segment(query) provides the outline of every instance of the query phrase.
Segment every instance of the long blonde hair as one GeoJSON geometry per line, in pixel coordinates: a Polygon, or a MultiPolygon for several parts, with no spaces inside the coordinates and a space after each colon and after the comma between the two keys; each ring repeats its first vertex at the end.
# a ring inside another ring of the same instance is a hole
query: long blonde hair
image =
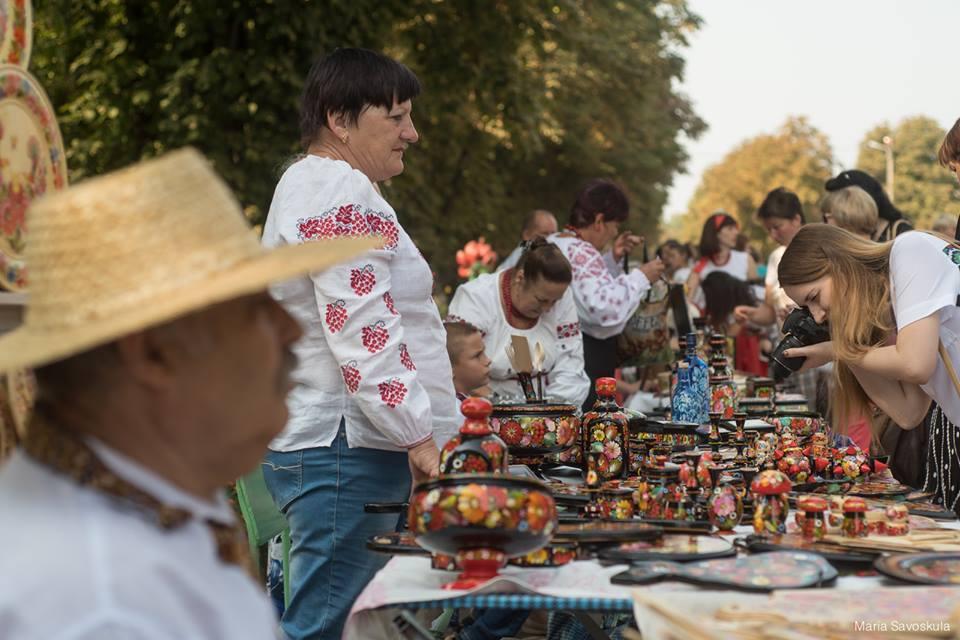
{"type": "Polygon", "coordinates": [[[877,243],[858,236],[841,228],[823,224],[808,224],[800,229],[785,251],[778,270],[780,286],[804,285],[828,275],[832,278],[833,292],[830,309],[829,328],[835,355],[834,377],[836,382],[831,394],[832,419],[835,426],[844,425],[853,415],[871,416],[868,397],[846,363],[858,359],[868,350],[882,345],[894,327],[890,296],[889,263],[892,242],[877,243]]]}

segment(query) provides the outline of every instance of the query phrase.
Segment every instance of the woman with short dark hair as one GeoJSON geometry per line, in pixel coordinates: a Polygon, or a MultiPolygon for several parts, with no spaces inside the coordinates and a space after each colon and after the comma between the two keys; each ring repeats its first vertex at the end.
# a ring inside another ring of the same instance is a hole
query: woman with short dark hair
{"type": "Polygon", "coordinates": [[[288,638],[339,638],[352,602],[385,560],[364,548],[367,537],[396,527],[397,516],[363,513],[366,502],[402,502],[408,497],[411,483],[437,473],[439,445],[456,431],[457,410],[443,326],[432,298],[432,271],[375,185],[402,173],[404,151],[419,139],[411,117],[412,101],[421,91],[417,78],[407,67],[379,53],[361,49],[339,49],[315,64],[306,79],[300,122],[305,155],[286,169],[277,186],[265,226],[263,241],[268,246],[309,242],[338,237],[379,237],[382,247],[329,271],[286,282],[272,289],[272,293],[301,324],[306,336],[294,348],[300,364],[293,376],[296,384],[288,399],[290,417],[285,431],[272,442],[263,467],[266,484],[291,527],[291,600],[281,622],[288,638]]]}
{"type": "MultiPolygon", "coordinates": [[[[572,291],[583,335],[585,367],[592,384],[598,377],[612,377],[617,366],[615,340],[638,307],[653,281],[660,277],[664,268],[662,261],[657,258],[629,272],[622,271],[621,260],[642,240],[628,231],[620,233],[620,225],[628,219],[629,200],[621,188],[609,180],[593,179],[577,195],[571,211],[569,223],[563,232],[550,236],[549,241],[557,245],[570,263],[573,273],[572,291]]],[[[592,387],[584,407],[590,409],[596,397],[592,387]]]]}

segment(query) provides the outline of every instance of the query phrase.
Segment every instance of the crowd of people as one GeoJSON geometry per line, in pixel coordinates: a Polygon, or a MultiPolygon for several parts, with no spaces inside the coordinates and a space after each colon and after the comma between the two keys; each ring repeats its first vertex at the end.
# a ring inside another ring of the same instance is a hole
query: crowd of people
{"type": "MultiPolygon", "coordinates": [[[[352,604],[386,559],[365,549],[366,538],[398,526],[396,515],[364,513],[364,503],[406,501],[412,484],[438,474],[438,450],[462,422],[458,401],[471,394],[511,400],[521,391],[509,346],[516,335],[539,347],[546,398],[587,408],[594,404],[593,381],[619,373],[616,340],[658,280],[685,287],[689,311],[734,340],[736,369],[762,376],[781,323],[792,309],[805,306],[832,339],[785,354],[807,358],[792,382],[855,440],[894,455],[894,468],[954,509],[960,495],[960,383],[955,365],[960,362],[960,249],[948,220],[938,234],[915,232],[874,178],[858,170],[844,171],[824,184],[821,224],[808,221],[798,196],[784,186],[767,193],[755,216],[778,247],[763,262],[745,245],[740,221],[722,210],[707,216],[696,248],[672,238],[661,243],[651,261],[630,260],[644,239],[629,230],[630,197],[614,180],[595,178],[581,187],[563,216],[537,209],[523,220],[520,244],[498,270],[459,286],[443,319],[433,299],[431,269],[378,185],[403,173],[405,152],[419,140],[412,111],[422,86],[411,70],[382,53],[342,48],[317,62],[306,78],[300,117],[302,154],[287,166],[276,188],[259,246],[253,246],[236,202],[196,152],[182,152],[76,186],[34,208],[30,222],[39,248],[30,259],[35,289],[25,326],[0,340],[0,364],[37,367],[38,405],[26,444],[0,471],[0,509],[18,525],[0,531],[5,548],[25,551],[0,558],[0,573],[20,578],[0,584],[0,616],[15,637],[271,637],[272,614],[233,552],[239,539],[219,490],[261,462],[268,491],[290,526],[289,599],[280,624],[288,639],[339,638],[352,604]],[[82,247],[71,216],[78,212],[117,235],[97,234],[94,248],[82,247]],[[90,287],[90,272],[107,269],[111,286],[90,287]],[[922,447],[905,445],[906,432],[925,434],[922,447]]],[[[522,618],[480,612],[462,638],[499,637],[514,630],[522,618]]],[[[941,146],[940,162],[960,176],[960,120],[941,146]]]]}

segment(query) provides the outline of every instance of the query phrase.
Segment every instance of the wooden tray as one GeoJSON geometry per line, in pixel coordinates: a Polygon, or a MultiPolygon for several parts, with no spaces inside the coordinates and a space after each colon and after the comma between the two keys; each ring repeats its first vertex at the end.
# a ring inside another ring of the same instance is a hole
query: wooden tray
{"type": "Polygon", "coordinates": [[[911,531],[907,534],[902,536],[892,536],[872,534],[861,538],[849,538],[836,534],[828,534],[823,541],[842,546],[849,549],[864,552],[918,553],[925,552],[960,552],[960,530],[946,529],[939,529],[911,531]]]}
{"type": "Polygon", "coordinates": [[[736,545],[752,553],[761,553],[777,551],[802,551],[818,554],[836,566],[841,565],[863,567],[870,567],[881,554],[879,551],[857,551],[838,545],[821,541],[810,541],[797,534],[770,536],[751,534],[736,540],[736,545]]]}
{"type": "Polygon", "coordinates": [[[630,542],[601,550],[597,554],[599,560],[614,563],[630,563],[653,560],[661,560],[679,562],[687,562],[728,557],[736,555],[736,549],[733,544],[721,538],[701,535],[675,534],[666,534],[658,540],[630,542]]]}
{"type": "Polygon", "coordinates": [[[871,482],[866,482],[862,483],[854,483],[847,493],[849,495],[874,498],[878,497],[881,498],[905,495],[913,491],[911,487],[897,483],[871,482]]]}
{"type": "Polygon", "coordinates": [[[663,528],[649,524],[633,521],[606,521],[594,520],[577,523],[561,522],[553,537],[554,541],[571,541],[579,543],[609,543],[656,540],[663,535],[663,528]]]}
{"type": "Polygon", "coordinates": [[[805,552],[786,552],[780,551],[728,559],[709,560],[685,564],[663,561],[638,563],[626,571],[615,575],[611,579],[611,583],[625,585],[643,585],[668,580],[676,580],[710,588],[727,588],[759,592],[767,592],[779,589],[792,589],[818,587],[833,582],[838,575],[837,570],[819,555],[805,552]]]}
{"type": "Polygon", "coordinates": [[[878,572],[900,581],[916,584],[935,585],[960,585],[960,553],[920,553],[916,554],[897,554],[879,558],[874,565],[878,572]]]}

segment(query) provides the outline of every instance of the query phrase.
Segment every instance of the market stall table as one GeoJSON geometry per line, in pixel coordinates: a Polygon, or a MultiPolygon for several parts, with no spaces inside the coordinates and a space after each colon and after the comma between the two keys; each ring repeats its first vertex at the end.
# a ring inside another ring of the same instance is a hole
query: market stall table
{"type": "MultiPolygon", "coordinates": [[[[393,622],[398,610],[469,608],[566,611],[571,612],[641,612],[636,622],[647,638],[663,638],[665,622],[663,616],[652,616],[642,607],[634,608],[633,593],[655,595],[669,591],[684,592],[684,608],[689,610],[693,603],[703,603],[715,609],[725,602],[759,602],[771,597],[734,591],[717,591],[702,589],[679,582],[665,582],[643,587],[618,586],[610,583],[610,577],[626,569],[627,565],[602,566],[595,560],[577,561],[558,568],[531,569],[508,566],[500,577],[476,589],[465,591],[444,590],[440,586],[449,581],[453,573],[431,569],[429,557],[394,557],[369,583],[354,605],[347,623],[344,637],[361,639],[396,638],[398,634],[393,622]]],[[[842,575],[833,586],[819,591],[858,590],[897,585],[894,581],[875,575],[842,575]]],[[[730,540],[753,532],[750,526],[739,526],[733,535],[723,536],[730,540]]],[[[944,522],[941,526],[960,530],[960,522],[944,522]]],[[[960,588],[956,599],[960,605],[960,588]]]]}

